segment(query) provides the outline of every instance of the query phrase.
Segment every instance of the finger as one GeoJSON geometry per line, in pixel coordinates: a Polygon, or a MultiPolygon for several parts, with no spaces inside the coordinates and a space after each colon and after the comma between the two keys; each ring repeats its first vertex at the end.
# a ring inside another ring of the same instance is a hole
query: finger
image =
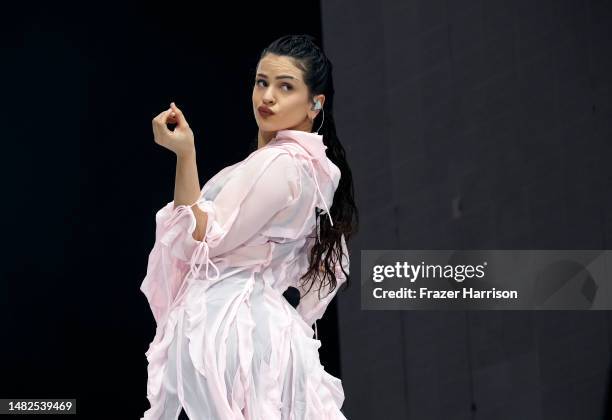
{"type": "Polygon", "coordinates": [[[170,117],[171,110],[166,110],[153,119],[152,123],[153,127],[154,135],[156,142],[161,139],[165,136],[172,133],[167,126],[169,115],[170,117]]]}
{"type": "Polygon", "coordinates": [[[174,113],[175,112],[178,127],[185,127],[185,128],[189,126],[182,112],[176,105],[173,101],[171,104],[171,109],[174,113]]]}
{"type": "Polygon", "coordinates": [[[178,123],[177,122],[176,115],[173,111],[169,116],[167,120],[167,123],[174,124],[178,123]]]}
{"type": "Polygon", "coordinates": [[[168,119],[169,119],[172,112],[172,111],[173,110],[169,109],[160,114],[159,123],[160,124],[164,125],[168,123],[168,119]]]}
{"type": "Polygon", "coordinates": [[[166,116],[173,111],[170,109],[167,110],[163,111],[156,116],[153,120],[153,122],[159,124],[163,124],[166,120],[166,116]]]}
{"type": "Polygon", "coordinates": [[[165,138],[166,138],[168,134],[172,133],[168,128],[166,124],[155,121],[153,124],[153,128],[154,138],[156,142],[161,142],[165,138]]]}

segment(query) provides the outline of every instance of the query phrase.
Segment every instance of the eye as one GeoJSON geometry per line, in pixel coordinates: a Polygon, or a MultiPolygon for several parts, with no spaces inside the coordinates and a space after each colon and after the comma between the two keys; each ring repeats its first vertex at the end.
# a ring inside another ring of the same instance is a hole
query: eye
{"type": "MultiPolygon", "coordinates": [[[[258,86],[263,86],[265,87],[267,85],[267,81],[264,79],[257,79],[254,83],[258,86]],[[266,85],[260,85],[260,82],[262,82],[266,84],[266,85]]],[[[293,88],[292,84],[284,83],[280,86],[286,88],[286,91],[292,90],[293,88]]]]}

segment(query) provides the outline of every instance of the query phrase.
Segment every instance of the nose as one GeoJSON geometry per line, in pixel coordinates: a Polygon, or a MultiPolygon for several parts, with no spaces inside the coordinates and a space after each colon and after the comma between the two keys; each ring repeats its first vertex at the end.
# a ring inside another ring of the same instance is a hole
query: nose
{"type": "Polygon", "coordinates": [[[267,105],[269,105],[273,103],[274,101],[274,99],[270,89],[266,89],[262,98],[263,102],[267,105]]]}

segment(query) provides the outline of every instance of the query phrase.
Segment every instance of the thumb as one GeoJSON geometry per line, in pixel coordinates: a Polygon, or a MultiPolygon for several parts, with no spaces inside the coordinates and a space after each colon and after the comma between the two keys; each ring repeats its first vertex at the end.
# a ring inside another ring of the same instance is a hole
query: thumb
{"type": "Polygon", "coordinates": [[[175,115],[176,120],[179,127],[187,127],[189,126],[181,110],[176,106],[174,102],[171,102],[171,109],[175,115]]]}

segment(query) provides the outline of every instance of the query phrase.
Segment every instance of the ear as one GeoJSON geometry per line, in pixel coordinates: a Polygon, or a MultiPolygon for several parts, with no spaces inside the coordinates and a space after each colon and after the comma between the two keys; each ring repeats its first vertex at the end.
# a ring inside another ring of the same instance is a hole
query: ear
{"type": "Polygon", "coordinates": [[[314,120],[318,114],[322,109],[324,105],[325,99],[325,97],[322,93],[321,95],[317,95],[313,97],[313,101],[310,108],[309,115],[310,119],[314,121],[314,120]],[[314,107],[317,100],[319,100],[321,104],[321,110],[314,110],[314,107]]]}
{"type": "Polygon", "coordinates": [[[318,99],[320,102],[322,108],[324,105],[325,99],[325,95],[322,94],[320,95],[315,96],[314,100],[316,101],[318,99]]]}

